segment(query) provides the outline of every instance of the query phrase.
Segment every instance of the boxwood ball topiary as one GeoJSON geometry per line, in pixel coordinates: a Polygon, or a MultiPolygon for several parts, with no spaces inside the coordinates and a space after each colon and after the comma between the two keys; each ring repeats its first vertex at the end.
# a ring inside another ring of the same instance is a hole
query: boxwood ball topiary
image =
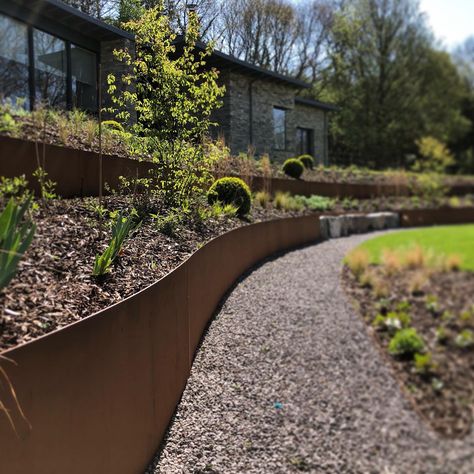
{"type": "Polygon", "coordinates": [[[285,161],[282,168],[285,174],[296,179],[300,178],[304,170],[304,166],[303,164],[299,159],[295,158],[290,158],[285,161]]]}
{"type": "Polygon", "coordinates": [[[303,163],[304,167],[308,169],[312,169],[314,165],[314,160],[312,156],[308,154],[305,154],[298,157],[298,159],[303,163]]]}
{"type": "Polygon", "coordinates": [[[208,202],[212,204],[219,201],[225,204],[231,204],[238,208],[238,215],[245,215],[250,211],[251,205],[251,192],[248,186],[242,179],[234,177],[224,177],[215,181],[208,192],[208,202]]]}

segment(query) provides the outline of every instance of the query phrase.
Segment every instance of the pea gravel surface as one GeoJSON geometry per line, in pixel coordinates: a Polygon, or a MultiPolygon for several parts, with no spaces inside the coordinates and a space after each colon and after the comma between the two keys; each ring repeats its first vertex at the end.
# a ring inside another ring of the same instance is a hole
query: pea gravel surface
{"type": "Polygon", "coordinates": [[[280,473],[303,472],[323,473],[442,474],[474,474],[474,433],[461,440],[443,440],[419,417],[402,391],[389,366],[368,334],[364,323],[341,286],[342,260],[347,251],[373,234],[333,240],[291,252],[263,264],[247,275],[234,288],[211,324],[195,359],[190,378],[165,441],[146,473],[280,473]]]}

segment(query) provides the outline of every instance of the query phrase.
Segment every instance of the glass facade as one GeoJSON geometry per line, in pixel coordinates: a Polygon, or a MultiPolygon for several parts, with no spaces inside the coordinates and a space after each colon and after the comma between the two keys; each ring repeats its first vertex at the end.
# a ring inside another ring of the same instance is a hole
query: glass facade
{"type": "Polygon", "coordinates": [[[65,41],[42,31],[35,29],[33,31],[35,82],[35,104],[41,103],[53,107],[66,108],[66,88],[67,68],[66,45],[65,41]]]}
{"type": "Polygon", "coordinates": [[[274,148],[278,150],[284,150],[286,147],[286,111],[287,110],[275,107],[273,109],[273,116],[274,138],[274,148]]]}
{"type": "Polygon", "coordinates": [[[28,46],[28,29],[26,25],[8,17],[0,15],[0,98],[15,102],[19,99],[25,99],[25,107],[29,108],[30,101],[29,94],[29,69],[28,46]]]}
{"type": "Polygon", "coordinates": [[[73,107],[91,111],[97,110],[97,63],[96,54],[75,45],[71,45],[71,50],[72,102],[73,107]]]}
{"type": "Polygon", "coordinates": [[[20,98],[25,99],[26,107],[31,108],[41,103],[55,108],[78,108],[94,112],[98,110],[97,97],[97,54],[48,33],[32,27],[4,15],[0,14],[0,100],[10,99],[14,101],[20,98]]]}

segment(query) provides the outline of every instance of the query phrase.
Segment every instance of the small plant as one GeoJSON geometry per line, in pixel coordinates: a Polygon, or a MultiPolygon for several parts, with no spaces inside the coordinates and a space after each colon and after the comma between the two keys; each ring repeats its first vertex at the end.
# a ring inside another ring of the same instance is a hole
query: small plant
{"type": "Polygon", "coordinates": [[[135,216],[131,215],[127,217],[123,217],[120,213],[112,227],[112,238],[105,251],[101,254],[96,256],[93,272],[93,276],[98,277],[102,277],[109,273],[112,264],[121,251],[123,244],[128,237],[131,231],[136,227],[135,216]]]}
{"type": "Polygon", "coordinates": [[[266,208],[268,205],[271,199],[271,197],[269,193],[265,191],[260,191],[255,194],[255,200],[262,208],[266,208]]]}
{"type": "Polygon", "coordinates": [[[252,201],[250,189],[242,179],[233,177],[224,177],[215,181],[208,192],[208,202],[212,204],[219,201],[225,204],[233,204],[238,210],[238,214],[242,216],[248,214],[251,208],[252,201]]]}
{"type": "Polygon", "coordinates": [[[303,210],[304,206],[297,200],[288,193],[284,193],[279,191],[275,194],[273,203],[276,209],[288,211],[288,212],[293,211],[297,212],[303,210]]]}
{"type": "Polygon", "coordinates": [[[0,200],[6,200],[12,198],[20,202],[23,202],[31,196],[31,192],[27,189],[28,183],[24,175],[20,175],[22,176],[11,178],[7,178],[3,176],[0,177],[0,200]]]}
{"type": "Polygon", "coordinates": [[[446,344],[449,338],[445,327],[444,326],[440,326],[436,329],[435,333],[436,339],[439,344],[446,344]]]}
{"type": "Polygon", "coordinates": [[[18,264],[31,243],[35,232],[35,225],[28,220],[25,221],[25,215],[31,204],[31,198],[28,198],[24,203],[20,204],[16,203],[12,197],[0,216],[0,290],[7,286],[15,275],[17,271],[18,264]]]}
{"type": "Polygon", "coordinates": [[[406,328],[410,325],[411,321],[410,316],[406,313],[389,312],[389,313],[385,315],[379,314],[376,316],[372,324],[377,328],[381,330],[385,330],[392,334],[393,334],[402,329],[406,328]]]}
{"type": "Polygon", "coordinates": [[[347,255],[345,259],[346,264],[353,274],[357,280],[358,280],[368,267],[370,262],[369,253],[364,249],[360,248],[354,250],[347,255]]]}
{"type": "Polygon", "coordinates": [[[179,225],[181,220],[179,215],[176,213],[171,213],[164,217],[160,217],[156,215],[152,215],[153,218],[156,218],[156,225],[159,232],[169,237],[172,237],[176,236],[179,225]]]}
{"type": "Polygon", "coordinates": [[[381,258],[381,262],[383,266],[384,270],[389,276],[393,276],[401,271],[403,267],[403,263],[401,257],[399,253],[390,249],[383,249],[381,258]]]}
{"type": "Polygon", "coordinates": [[[434,295],[428,295],[426,298],[425,306],[428,312],[429,312],[434,316],[438,316],[442,313],[441,312],[437,297],[434,295]]]}
{"type": "Polygon", "coordinates": [[[433,360],[431,352],[427,352],[423,354],[415,353],[414,357],[415,367],[415,371],[421,375],[427,376],[435,373],[437,369],[437,364],[433,360]]]}
{"type": "Polygon", "coordinates": [[[288,159],[283,163],[282,170],[285,174],[296,179],[300,178],[304,170],[304,166],[303,164],[299,159],[295,158],[292,158],[288,159]]]}
{"type": "Polygon", "coordinates": [[[458,334],[455,339],[455,343],[458,348],[464,349],[468,349],[474,347],[474,332],[468,329],[465,329],[458,334]]]}
{"type": "Polygon", "coordinates": [[[298,157],[298,160],[300,160],[306,169],[312,169],[314,166],[314,160],[312,156],[308,154],[305,154],[298,157]]]}
{"type": "Polygon", "coordinates": [[[312,195],[309,197],[298,195],[297,194],[294,198],[303,206],[313,211],[325,211],[333,209],[336,203],[335,200],[327,197],[316,195],[312,195]]]}
{"type": "Polygon", "coordinates": [[[409,293],[415,296],[422,295],[426,286],[428,282],[428,277],[425,272],[420,270],[415,273],[410,279],[408,283],[408,289],[409,293]]]}
{"type": "Polygon", "coordinates": [[[20,126],[15,120],[10,113],[6,112],[0,112],[0,133],[7,133],[15,136],[19,133],[20,126]]]}
{"type": "Polygon", "coordinates": [[[388,349],[391,355],[412,358],[417,353],[421,353],[424,349],[425,345],[423,340],[414,328],[408,328],[397,331],[390,341],[388,349]]]}
{"type": "Polygon", "coordinates": [[[54,191],[57,183],[51,180],[47,179],[48,174],[43,167],[39,167],[33,172],[33,176],[38,180],[40,187],[41,196],[43,200],[49,200],[54,199],[58,197],[54,191]]]}
{"type": "Polygon", "coordinates": [[[462,263],[462,257],[456,254],[452,254],[447,256],[447,257],[443,259],[443,264],[442,266],[443,270],[447,272],[458,271],[461,269],[462,263]]]}
{"type": "Polygon", "coordinates": [[[404,257],[404,263],[407,268],[412,269],[418,269],[423,268],[427,265],[428,261],[428,255],[420,245],[416,245],[405,252],[404,257]]]}

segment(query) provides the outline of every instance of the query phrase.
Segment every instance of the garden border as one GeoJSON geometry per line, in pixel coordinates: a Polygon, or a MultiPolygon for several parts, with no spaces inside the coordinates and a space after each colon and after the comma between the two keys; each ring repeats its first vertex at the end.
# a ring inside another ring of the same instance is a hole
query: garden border
{"type": "MultiPolygon", "coordinates": [[[[49,179],[57,183],[55,192],[64,198],[90,196],[98,196],[99,190],[98,153],[56,145],[44,144],[46,160],[45,167],[49,179]]],[[[272,193],[279,191],[308,196],[315,195],[330,197],[365,199],[387,196],[406,196],[411,194],[409,187],[384,184],[338,183],[308,181],[285,178],[264,178],[260,176],[243,176],[243,180],[250,183],[252,190],[264,189],[272,193]]],[[[11,178],[25,174],[32,188],[38,193],[39,188],[32,174],[37,167],[35,142],[0,135],[0,175],[11,178]]],[[[146,177],[153,164],[128,158],[103,154],[103,182],[108,184],[113,190],[119,186],[119,176],[146,177]]],[[[474,192],[474,185],[459,184],[452,187],[447,194],[459,196],[474,192]]],[[[43,144],[38,142],[40,157],[43,153],[43,144]]]]}
{"type": "Polygon", "coordinates": [[[154,284],[127,299],[84,319],[25,344],[6,351],[2,355],[15,361],[17,365],[8,365],[7,370],[32,429],[22,420],[11,398],[7,401],[19,433],[16,437],[4,415],[0,417],[1,470],[10,474],[30,473],[43,474],[124,473],[143,472],[160,444],[186,384],[195,351],[209,321],[225,293],[244,272],[263,259],[275,253],[319,240],[319,219],[313,215],[264,222],[240,227],[211,240],[177,268],[154,284]]]}

